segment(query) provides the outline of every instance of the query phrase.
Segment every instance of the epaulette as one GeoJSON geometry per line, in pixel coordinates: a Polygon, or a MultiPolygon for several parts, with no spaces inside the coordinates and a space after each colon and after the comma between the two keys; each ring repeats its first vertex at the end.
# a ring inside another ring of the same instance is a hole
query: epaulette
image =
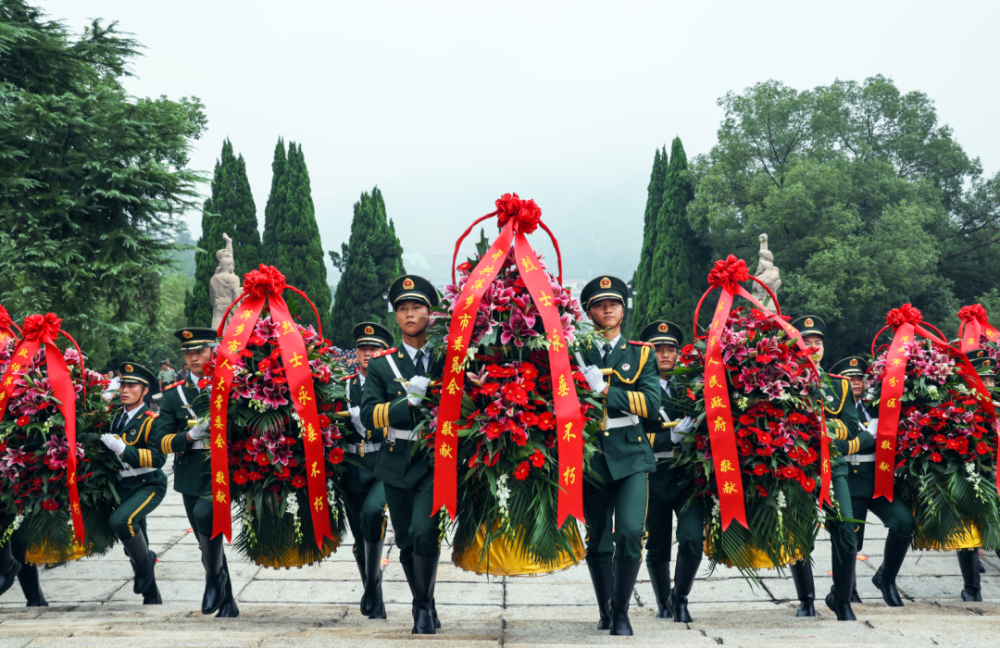
{"type": "Polygon", "coordinates": [[[158,418],[158,414],[150,410],[145,410],[144,415],[150,418],[158,418]]]}
{"type": "Polygon", "coordinates": [[[341,378],[341,381],[346,382],[350,380],[358,375],[358,373],[355,373],[341,378]]]}
{"type": "Polygon", "coordinates": [[[394,347],[392,348],[386,349],[375,354],[374,354],[373,358],[381,357],[386,355],[390,355],[396,352],[398,348],[394,347]]]}
{"type": "Polygon", "coordinates": [[[164,388],[164,392],[171,389],[184,384],[186,380],[180,380],[176,382],[165,387],[164,388]]]}
{"type": "Polygon", "coordinates": [[[641,346],[646,346],[651,347],[655,346],[651,343],[642,341],[635,341],[631,340],[627,342],[632,345],[641,346]]]}

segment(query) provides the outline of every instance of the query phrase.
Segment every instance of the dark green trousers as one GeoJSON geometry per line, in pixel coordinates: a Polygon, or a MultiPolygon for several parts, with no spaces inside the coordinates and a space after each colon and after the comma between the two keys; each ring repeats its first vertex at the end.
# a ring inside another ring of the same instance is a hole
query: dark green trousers
{"type": "Polygon", "coordinates": [[[676,480],[672,469],[662,462],[657,467],[657,471],[649,475],[649,499],[645,522],[646,534],[646,563],[652,565],[666,565],[671,561],[673,515],[677,515],[677,531],[678,555],[693,559],[700,559],[703,553],[705,520],[703,502],[701,498],[695,498],[688,504],[690,493],[682,493],[676,486],[676,480]]]}
{"type": "Polygon", "coordinates": [[[827,520],[825,527],[830,535],[833,546],[837,551],[852,552],[857,551],[855,527],[857,523],[842,521],[846,519],[851,519],[855,518],[846,474],[839,474],[835,469],[832,476],[833,497],[841,519],[836,519],[836,512],[826,506],[827,520]]]}
{"type": "Polygon", "coordinates": [[[384,483],[385,498],[395,533],[395,543],[399,551],[399,561],[403,563],[411,563],[415,554],[427,559],[439,555],[440,541],[438,515],[432,515],[433,481],[430,475],[415,488],[399,488],[384,483]]]}
{"type": "MultiPolygon", "coordinates": [[[[912,513],[899,496],[890,502],[883,498],[863,498],[853,497],[852,502],[852,509],[855,518],[864,522],[869,511],[875,514],[886,527],[897,536],[908,537],[912,536],[915,526],[915,521],[912,513]]],[[[859,524],[856,532],[857,550],[862,551],[866,524],[859,524]]]]}
{"type": "Polygon", "coordinates": [[[186,513],[194,533],[211,537],[212,532],[213,522],[213,517],[212,502],[208,499],[196,495],[182,494],[183,502],[186,513]]]}
{"type": "Polygon", "coordinates": [[[166,492],[166,482],[152,481],[135,488],[130,488],[119,493],[123,500],[115,509],[109,520],[111,528],[118,538],[123,539],[134,537],[137,532],[142,532],[147,538],[145,518],[162,502],[166,492]]]}
{"type": "Polygon", "coordinates": [[[385,534],[386,519],[385,514],[386,504],[385,487],[381,482],[375,481],[366,492],[347,492],[346,496],[348,503],[346,514],[349,527],[354,538],[354,544],[353,553],[358,561],[364,561],[364,541],[375,542],[384,538],[385,534]]]}
{"type": "Polygon", "coordinates": [[[583,489],[585,518],[587,529],[586,543],[588,564],[607,564],[615,560],[634,563],[642,561],[642,546],[648,497],[648,486],[647,473],[641,472],[607,483],[600,487],[585,483],[583,489]]]}

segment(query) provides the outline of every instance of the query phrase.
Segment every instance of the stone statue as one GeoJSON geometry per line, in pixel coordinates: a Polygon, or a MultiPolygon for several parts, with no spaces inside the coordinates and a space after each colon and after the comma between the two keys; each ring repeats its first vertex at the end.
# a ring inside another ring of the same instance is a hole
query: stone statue
{"type": "Polygon", "coordinates": [[[226,248],[215,252],[218,263],[214,276],[211,278],[209,287],[213,313],[212,327],[217,329],[230,305],[238,298],[242,290],[239,277],[234,273],[235,267],[233,252],[232,239],[223,232],[222,236],[226,243],[226,248]]]}
{"type": "MultiPolygon", "coordinates": [[[[774,265],[774,257],[772,252],[768,250],[768,234],[761,234],[759,238],[760,244],[758,268],[755,274],[756,278],[769,287],[776,296],[782,284],[779,268],[774,265]]],[[[755,283],[752,291],[754,296],[766,307],[773,308],[770,297],[762,286],[755,283]]]]}

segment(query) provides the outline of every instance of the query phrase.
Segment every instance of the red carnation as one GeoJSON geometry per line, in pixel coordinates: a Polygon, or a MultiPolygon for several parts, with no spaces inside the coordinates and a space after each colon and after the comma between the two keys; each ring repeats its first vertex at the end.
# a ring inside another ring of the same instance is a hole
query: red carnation
{"type": "Polygon", "coordinates": [[[341,463],[343,460],[344,452],[342,448],[333,448],[328,455],[328,459],[331,463],[335,465],[341,463]]]}
{"type": "Polygon", "coordinates": [[[51,499],[43,500],[41,507],[45,510],[50,511],[54,511],[59,509],[59,505],[57,501],[51,499]]]}
{"type": "Polygon", "coordinates": [[[306,485],[307,481],[305,477],[301,475],[297,475],[292,478],[291,482],[293,487],[297,489],[300,489],[306,485]]]}
{"type": "Polygon", "coordinates": [[[530,466],[528,461],[521,461],[514,473],[514,477],[518,480],[522,480],[526,479],[530,472],[530,466]]]}

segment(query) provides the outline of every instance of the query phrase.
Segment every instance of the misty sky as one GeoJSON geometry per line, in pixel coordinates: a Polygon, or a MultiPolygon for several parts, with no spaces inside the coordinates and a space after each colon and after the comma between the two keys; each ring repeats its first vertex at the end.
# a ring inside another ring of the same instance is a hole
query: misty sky
{"type": "MultiPolygon", "coordinates": [[[[193,168],[211,172],[225,136],[245,158],[261,227],[271,176],[270,165],[277,136],[303,143],[324,250],[337,249],[348,238],[353,204],[362,192],[378,184],[406,252],[425,256],[428,268],[407,255],[407,269],[443,282],[455,239],[474,218],[493,210],[493,200],[510,190],[537,201],[549,226],[562,238],[567,280],[610,271],[629,279],[640,250],[642,218],[654,149],[680,135],[690,158],[711,148],[722,113],[715,101],[724,94],[773,78],[799,89],[880,74],[892,77],[902,91],[921,90],[935,101],[941,121],[953,127],[956,138],[991,176],[1000,166],[1000,122],[997,118],[1000,2],[772,2],[460,2],[198,1],[40,0],[40,6],[78,32],[93,18],[115,20],[147,47],[127,88],[136,96],[198,96],[205,104],[210,127],[193,155],[193,168]]],[[[188,218],[193,235],[200,231],[200,212],[188,218]]],[[[550,251],[540,232],[531,238],[543,253],[550,251]]]]}

